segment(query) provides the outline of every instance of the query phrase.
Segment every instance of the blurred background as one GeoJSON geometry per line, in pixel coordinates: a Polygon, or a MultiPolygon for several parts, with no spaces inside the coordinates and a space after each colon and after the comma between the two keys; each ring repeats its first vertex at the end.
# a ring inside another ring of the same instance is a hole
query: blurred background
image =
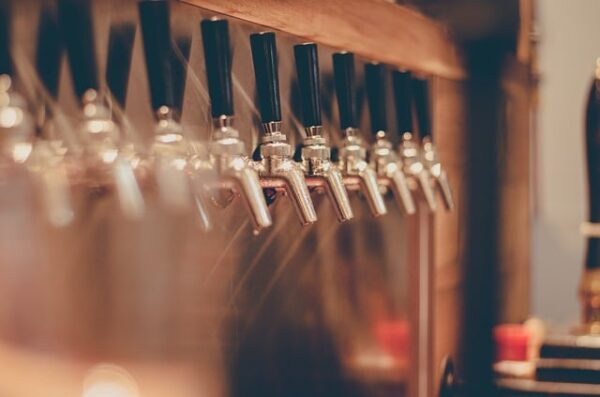
{"type": "Polygon", "coordinates": [[[600,46],[594,38],[600,34],[600,26],[593,20],[600,10],[600,3],[593,0],[578,0],[567,2],[541,0],[536,2],[539,40],[539,70],[540,74],[538,124],[533,138],[535,151],[533,159],[534,171],[532,175],[533,194],[532,287],[532,309],[535,314],[547,319],[556,325],[575,322],[578,315],[578,302],[576,294],[559,294],[555,291],[569,290],[575,291],[580,280],[579,270],[585,254],[585,240],[580,237],[579,228],[587,216],[586,162],[584,154],[584,136],[585,108],[589,87],[595,68],[595,61],[600,55],[600,46]]]}

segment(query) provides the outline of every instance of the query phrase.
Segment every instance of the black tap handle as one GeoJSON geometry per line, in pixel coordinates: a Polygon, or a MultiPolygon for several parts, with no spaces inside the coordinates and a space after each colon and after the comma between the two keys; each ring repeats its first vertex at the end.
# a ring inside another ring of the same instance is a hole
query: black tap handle
{"type": "Polygon", "coordinates": [[[75,91],[78,97],[82,98],[85,92],[90,89],[99,90],[99,85],[96,58],[93,21],[91,10],[90,0],[59,0],[59,19],[64,41],[68,55],[69,63],[75,91]]]}
{"type": "MultiPolygon", "coordinates": [[[[589,221],[593,223],[600,223],[600,116],[600,79],[594,79],[589,94],[586,112],[586,144],[587,160],[589,215],[589,221]]],[[[600,268],[600,238],[589,238],[588,242],[586,262],[586,268],[591,269],[600,268]]]]}
{"type": "Polygon", "coordinates": [[[10,51],[11,37],[11,30],[10,5],[8,1],[0,1],[0,75],[6,74],[8,75],[12,75],[13,71],[12,59],[10,51]]]}
{"type": "Polygon", "coordinates": [[[337,98],[340,121],[340,127],[343,131],[348,128],[357,128],[358,124],[357,117],[356,94],[355,89],[355,77],[354,54],[349,52],[333,53],[333,64],[336,94],[337,98]]]}
{"type": "Polygon", "coordinates": [[[114,98],[119,104],[121,108],[125,107],[132,55],[133,46],[136,33],[136,27],[133,23],[126,22],[118,24],[114,24],[110,28],[108,55],[106,69],[106,78],[107,84],[114,98]]]}
{"type": "Polygon", "coordinates": [[[413,132],[413,116],[412,83],[412,77],[409,71],[394,70],[392,74],[395,103],[395,107],[397,119],[398,133],[402,134],[406,132],[413,132]]]}
{"type": "Polygon", "coordinates": [[[387,131],[386,97],[385,92],[385,66],[379,63],[367,63],[364,70],[368,104],[370,115],[372,132],[376,133],[380,131],[387,131]]]}
{"type": "Polygon", "coordinates": [[[432,140],[431,113],[431,106],[429,92],[429,81],[425,78],[414,77],[412,81],[414,102],[419,135],[422,138],[428,137],[432,140]]]}
{"type": "Polygon", "coordinates": [[[183,103],[185,94],[187,71],[191,47],[191,37],[188,35],[181,35],[175,38],[175,45],[179,52],[179,56],[173,56],[172,60],[173,62],[173,82],[175,101],[175,107],[178,111],[181,116],[183,109],[183,103]]]}
{"type": "Polygon", "coordinates": [[[262,122],[264,123],[281,121],[280,97],[279,86],[276,40],[275,33],[271,32],[254,33],[250,37],[257,92],[262,122]]]}
{"type": "Polygon", "coordinates": [[[164,105],[172,109],[175,105],[175,96],[173,84],[173,51],[171,42],[170,19],[169,5],[168,0],[143,0],[138,3],[148,79],[150,89],[152,108],[156,110],[164,105]]]}
{"type": "Polygon", "coordinates": [[[46,6],[41,10],[37,39],[36,60],[35,58],[37,72],[48,93],[56,100],[58,96],[60,69],[62,59],[63,51],[64,50],[57,16],[54,10],[46,6]]]}
{"type": "Polygon", "coordinates": [[[317,126],[321,126],[321,115],[320,92],[319,71],[317,45],[314,43],[299,44],[294,46],[295,61],[300,93],[303,125],[306,127],[317,126]]]}
{"type": "Polygon", "coordinates": [[[233,105],[231,67],[231,51],[229,35],[228,22],[222,19],[212,18],[201,21],[201,27],[209,92],[211,103],[211,111],[214,118],[222,116],[232,116],[234,112],[233,105]]]}

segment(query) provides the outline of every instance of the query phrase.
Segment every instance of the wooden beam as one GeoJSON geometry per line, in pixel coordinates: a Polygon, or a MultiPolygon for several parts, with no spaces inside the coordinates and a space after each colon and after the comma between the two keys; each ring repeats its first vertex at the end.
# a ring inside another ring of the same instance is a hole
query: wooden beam
{"type": "Polygon", "coordinates": [[[380,0],[235,0],[179,0],[191,5],[280,31],[336,48],[351,51],[363,57],[425,74],[456,80],[465,78],[465,71],[458,49],[442,26],[414,10],[380,0]]]}

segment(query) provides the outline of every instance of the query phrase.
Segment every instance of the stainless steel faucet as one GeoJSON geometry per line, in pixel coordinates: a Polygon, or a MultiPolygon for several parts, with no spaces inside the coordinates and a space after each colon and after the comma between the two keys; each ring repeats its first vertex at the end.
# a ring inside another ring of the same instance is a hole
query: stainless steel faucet
{"type": "Polygon", "coordinates": [[[285,190],[291,199],[301,224],[305,225],[313,223],[318,219],[306,183],[301,165],[292,159],[292,148],[287,142],[287,137],[282,131],[278,70],[277,69],[277,55],[275,33],[271,32],[263,32],[250,35],[254,69],[263,131],[262,141],[260,145],[260,160],[256,164],[261,180],[267,184],[281,182],[285,190]]]}
{"type": "Polygon", "coordinates": [[[340,118],[340,127],[344,134],[344,138],[339,151],[339,165],[344,177],[357,177],[372,214],[376,217],[386,214],[387,210],[384,199],[379,189],[377,172],[367,163],[367,150],[359,134],[354,85],[354,54],[347,52],[333,53],[333,61],[336,93],[340,118]]]}
{"type": "Polygon", "coordinates": [[[317,46],[313,43],[306,43],[294,45],[294,50],[302,107],[302,116],[306,134],[301,151],[302,162],[306,176],[320,183],[326,190],[334,208],[339,221],[343,222],[353,218],[353,213],[340,169],[331,160],[331,150],[325,138],[322,134],[321,118],[319,76],[317,46]]]}
{"type": "Polygon", "coordinates": [[[394,150],[392,142],[387,138],[387,117],[385,105],[385,91],[384,76],[385,70],[383,65],[378,63],[366,63],[365,68],[365,77],[368,102],[371,119],[371,129],[375,136],[375,141],[371,147],[369,156],[371,165],[375,170],[381,181],[385,183],[393,192],[395,199],[404,214],[411,215],[417,211],[401,161],[394,150]]]}
{"type": "Polygon", "coordinates": [[[401,136],[398,152],[403,163],[404,172],[415,179],[420,190],[430,211],[434,211],[437,207],[435,197],[435,193],[430,178],[429,170],[423,162],[422,158],[421,147],[413,132],[413,98],[411,88],[411,76],[410,72],[397,70],[392,73],[393,81],[395,102],[398,124],[398,130],[401,136]]]}
{"type": "Polygon", "coordinates": [[[427,79],[415,77],[412,81],[413,94],[415,102],[415,108],[422,144],[422,160],[425,167],[434,181],[440,193],[446,209],[449,211],[453,209],[455,205],[451,188],[447,174],[439,160],[433,140],[433,136],[431,124],[431,115],[429,95],[429,83],[427,79]]]}
{"type": "Polygon", "coordinates": [[[246,205],[250,212],[256,231],[271,226],[272,221],[257,172],[247,157],[244,143],[239,137],[239,132],[233,128],[233,105],[231,71],[231,60],[228,25],[226,20],[215,18],[202,20],[201,26],[204,50],[206,69],[214,127],[209,145],[210,158],[215,169],[220,176],[222,181],[231,184],[231,188],[239,190],[246,205]]]}

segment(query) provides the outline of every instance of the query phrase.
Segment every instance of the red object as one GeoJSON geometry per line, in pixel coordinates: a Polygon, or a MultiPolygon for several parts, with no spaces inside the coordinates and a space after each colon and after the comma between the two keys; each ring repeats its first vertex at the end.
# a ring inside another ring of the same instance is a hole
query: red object
{"type": "Polygon", "coordinates": [[[528,350],[530,335],[526,328],[522,325],[518,324],[505,324],[494,327],[494,338],[496,349],[496,361],[528,361],[528,350]]]}
{"type": "Polygon", "coordinates": [[[406,321],[400,320],[394,321],[381,321],[375,324],[374,331],[376,338],[384,350],[399,360],[407,360],[409,353],[409,325],[406,321]]]}

